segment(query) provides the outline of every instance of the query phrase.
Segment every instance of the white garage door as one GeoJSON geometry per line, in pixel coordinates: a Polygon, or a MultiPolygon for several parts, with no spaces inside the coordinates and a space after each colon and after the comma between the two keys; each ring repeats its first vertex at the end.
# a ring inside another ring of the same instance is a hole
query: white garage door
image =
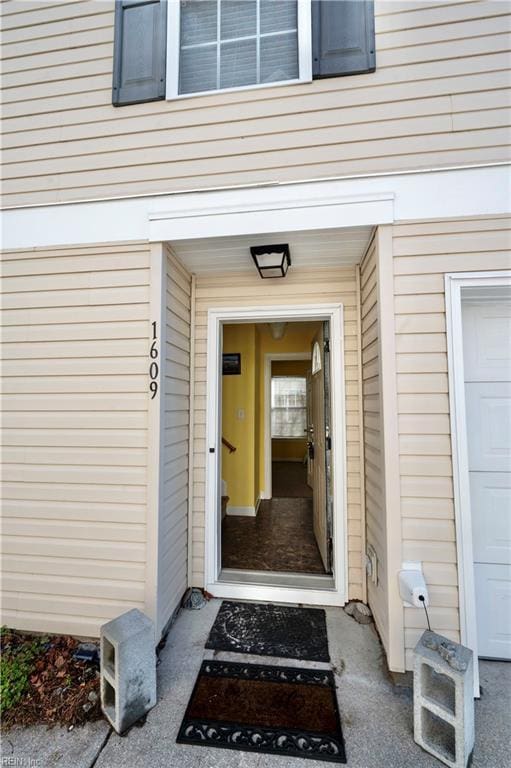
{"type": "Polygon", "coordinates": [[[491,300],[463,301],[463,325],[466,402],[475,581],[479,655],[488,658],[511,659],[511,300],[496,293],[491,300]]]}

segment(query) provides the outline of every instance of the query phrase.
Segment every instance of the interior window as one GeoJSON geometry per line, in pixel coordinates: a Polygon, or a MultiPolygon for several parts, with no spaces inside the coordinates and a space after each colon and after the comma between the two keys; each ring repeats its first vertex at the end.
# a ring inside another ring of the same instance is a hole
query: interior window
{"type": "Polygon", "coordinates": [[[210,0],[181,0],[180,13],[179,93],[184,94],[299,79],[298,43],[298,21],[297,0],[210,0]]]}
{"type": "Polygon", "coordinates": [[[303,438],[306,431],[306,378],[293,376],[276,376],[271,378],[271,438],[303,438]]]}

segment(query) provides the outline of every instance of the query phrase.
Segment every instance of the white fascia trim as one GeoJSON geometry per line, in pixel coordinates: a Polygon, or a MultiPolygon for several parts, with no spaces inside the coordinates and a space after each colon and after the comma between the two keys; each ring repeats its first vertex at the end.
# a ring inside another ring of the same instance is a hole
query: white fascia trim
{"type": "Polygon", "coordinates": [[[434,173],[447,173],[453,171],[473,170],[503,167],[509,167],[511,163],[506,161],[475,164],[459,166],[446,166],[394,171],[386,171],[358,174],[347,174],[339,176],[323,177],[315,177],[308,179],[289,180],[284,182],[274,181],[251,182],[247,184],[218,185],[205,188],[201,187],[197,188],[178,189],[167,192],[143,193],[129,195],[105,196],[47,203],[33,203],[0,207],[0,212],[4,211],[78,205],[93,203],[114,201],[167,198],[183,195],[202,194],[209,194],[213,192],[218,192],[279,187],[291,187],[311,183],[348,181],[361,179],[384,178],[390,178],[398,176],[411,176],[434,173]]]}
{"type": "MultiPolygon", "coordinates": [[[[297,231],[303,228],[304,220],[308,223],[307,230],[316,229],[375,225],[394,222],[394,193],[353,195],[333,195],[326,198],[316,198],[317,190],[310,190],[313,196],[308,198],[292,194],[287,198],[267,193],[265,200],[254,199],[248,203],[232,200],[226,204],[207,207],[204,200],[196,207],[170,212],[162,211],[149,213],[149,241],[154,242],[166,240],[184,240],[197,238],[198,234],[209,229],[211,236],[221,237],[263,232],[297,231]]],[[[295,188],[294,192],[301,191],[295,188]]]]}
{"type": "Polygon", "coordinates": [[[500,165],[439,171],[366,176],[362,177],[255,186],[145,197],[8,209],[3,212],[3,248],[8,250],[55,246],[77,246],[103,242],[152,241],[171,241],[226,236],[388,224],[397,221],[511,214],[508,167],[500,165]]]}
{"type": "Polygon", "coordinates": [[[511,286],[511,270],[505,271],[450,273],[445,274],[446,327],[447,341],[449,395],[453,474],[459,601],[461,643],[472,649],[474,656],[474,696],[479,698],[479,678],[476,610],[470,488],[465,398],[464,356],[463,351],[462,291],[468,289],[472,291],[482,288],[505,286],[511,286]]]}

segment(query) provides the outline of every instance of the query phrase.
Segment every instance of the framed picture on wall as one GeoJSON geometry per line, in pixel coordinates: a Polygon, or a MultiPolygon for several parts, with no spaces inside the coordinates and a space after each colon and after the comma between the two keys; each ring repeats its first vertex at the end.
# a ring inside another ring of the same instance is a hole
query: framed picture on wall
{"type": "Polygon", "coordinates": [[[222,371],[223,375],[241,375],[241,353],[226,353],[222,355],[223,361],[222,371]]]}

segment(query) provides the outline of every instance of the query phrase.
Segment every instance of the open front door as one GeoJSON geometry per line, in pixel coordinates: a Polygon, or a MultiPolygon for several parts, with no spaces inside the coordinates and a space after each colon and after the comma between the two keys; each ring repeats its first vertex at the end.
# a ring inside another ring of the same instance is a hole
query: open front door
{"type": "Polygon", "coordinates": [[[332,564],[332,509],[331,486],[330,385],[329,336],[329,327],[326,321],[322,328],[315,336],[312,343],[312,372],[310,392],[311,396],[311,421],[309,433],[309,454],[312,465],[313,509],[313,520],[314,532],[326,572],[331,572],[332,564]]]}
{"type": "Polygon", "coordinates": [[[310,488],[313,488],[313,466],[312,451],[313,429],[312,425],[313,421],[312,412],[312,380],[311,373],[308,373],[306,379],[306,392],[307,414],[307,443],[308,447],[307,460],[307,483],[310,488]]]}

